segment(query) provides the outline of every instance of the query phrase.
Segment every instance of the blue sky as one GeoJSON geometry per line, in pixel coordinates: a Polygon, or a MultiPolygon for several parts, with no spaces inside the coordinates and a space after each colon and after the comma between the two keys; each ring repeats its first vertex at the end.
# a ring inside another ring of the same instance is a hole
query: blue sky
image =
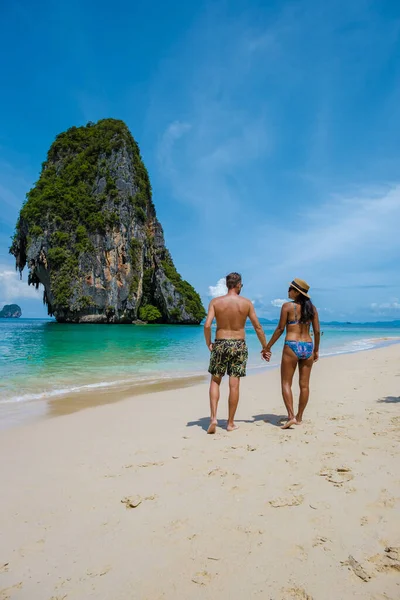
{"type": "Polygon", "coordinates": [[[323,320],[383,320],[400,318],[400,283],[398,262],[400,255],[400,3],[394,0],[270,1],[235,0],[144,2],[90,0],[62,2],[15,0],[0,5],[2,92],[0,102],[0,304],[18,302],[26,316],[45,316],[40,294],[17,279],[8,246],[24,196],[37,179],[47,151],[56,134],[70,127],[110,116],[125,120],[138,142],[151,177],[156,208],[178,270],[209,302],[210,290],[230,270],[242,271],[246,292],[262,315],[273,319],[279,315],[279,300],[286,297],[288,281],[297,276],[307,280],[323,320]]]}

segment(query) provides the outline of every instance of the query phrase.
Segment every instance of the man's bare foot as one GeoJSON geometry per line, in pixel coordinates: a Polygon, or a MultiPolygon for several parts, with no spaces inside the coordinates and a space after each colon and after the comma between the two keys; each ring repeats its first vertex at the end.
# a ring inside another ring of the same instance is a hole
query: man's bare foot
{"type": "Polygon", "coordinates": [[[211,422],[207,431],[207,434],[215,434],[217,425],[217,421],[215,420],[216,421],[211,421],[211,422]]]}
{"type": "Polygon", "coordinates": [[[228,424],[227,427],[227,431],[230,432],[238,429],[240,427],[235,424],[232,425],[228,424]]]}
{"type": "Polygon", "coordinates": [[[294,425],[298,424],[298,423],[295,417],[294,417],[290,419],[280,428],[283,429],[287,429],[294,425]]]}
{"type": "Polygon", "coordinates": [[[296,422],[297,425],[301,425],[303,421],[302,422],[302,418],[300,418],[297,416],[296,415],[296,420],[297,424],[296,422]]]}

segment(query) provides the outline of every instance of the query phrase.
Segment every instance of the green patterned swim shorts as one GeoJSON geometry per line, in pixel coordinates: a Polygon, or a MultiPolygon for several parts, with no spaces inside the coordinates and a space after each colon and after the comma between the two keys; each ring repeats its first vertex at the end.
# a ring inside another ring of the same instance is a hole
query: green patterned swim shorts
{"type": "Polygon", "coordinates": [[[228,376],[238,377],[242,377],[246,376],[246,365],[248,357],[248,350],[244,340],[230,339],[218,339],[213,344],[213,348],[211,352],[210,363],[208,371],[213,375],[218,375],[223,376],[227,372],[228,376]]]}

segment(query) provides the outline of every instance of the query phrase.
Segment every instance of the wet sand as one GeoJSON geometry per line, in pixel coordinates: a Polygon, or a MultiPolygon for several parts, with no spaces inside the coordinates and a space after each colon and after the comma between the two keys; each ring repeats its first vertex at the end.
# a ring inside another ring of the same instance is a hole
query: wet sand
{"type": "MultiPolygon", "coordinates": [[[[314,369],[310,402],[303,425],[282,432],[278,420],[284,415],[277,369],[244,379],[238,415],[239,430],[229,433],[219,426],[215,435],[208,436],[207,384],[156,392],[73,412],[73,404],[63,410],[71,413],[22,426],[0,433],[0,477],[3,484],[0,505],[0,600],[84,600],[91,598],[110,600],[213,599],[334,600],[345,599],[397,600],[400,596],[400,483],[399,460],[400,424],[400,345],[321,360],[314,369]]],[[[220,406],[221,426],[227,423],[227,384],[223,385],[220,406]]]]}

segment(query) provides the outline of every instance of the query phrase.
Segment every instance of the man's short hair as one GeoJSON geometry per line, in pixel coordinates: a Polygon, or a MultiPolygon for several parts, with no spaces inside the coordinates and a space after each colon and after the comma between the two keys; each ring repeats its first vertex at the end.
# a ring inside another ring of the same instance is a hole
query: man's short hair
{"type": "Polygon", "coordinates": [[[242,280],[242,278],[240,274],[236,272],[232,272],[226,276],[226,286],[229,290],[235,288],[242,280]]]}

